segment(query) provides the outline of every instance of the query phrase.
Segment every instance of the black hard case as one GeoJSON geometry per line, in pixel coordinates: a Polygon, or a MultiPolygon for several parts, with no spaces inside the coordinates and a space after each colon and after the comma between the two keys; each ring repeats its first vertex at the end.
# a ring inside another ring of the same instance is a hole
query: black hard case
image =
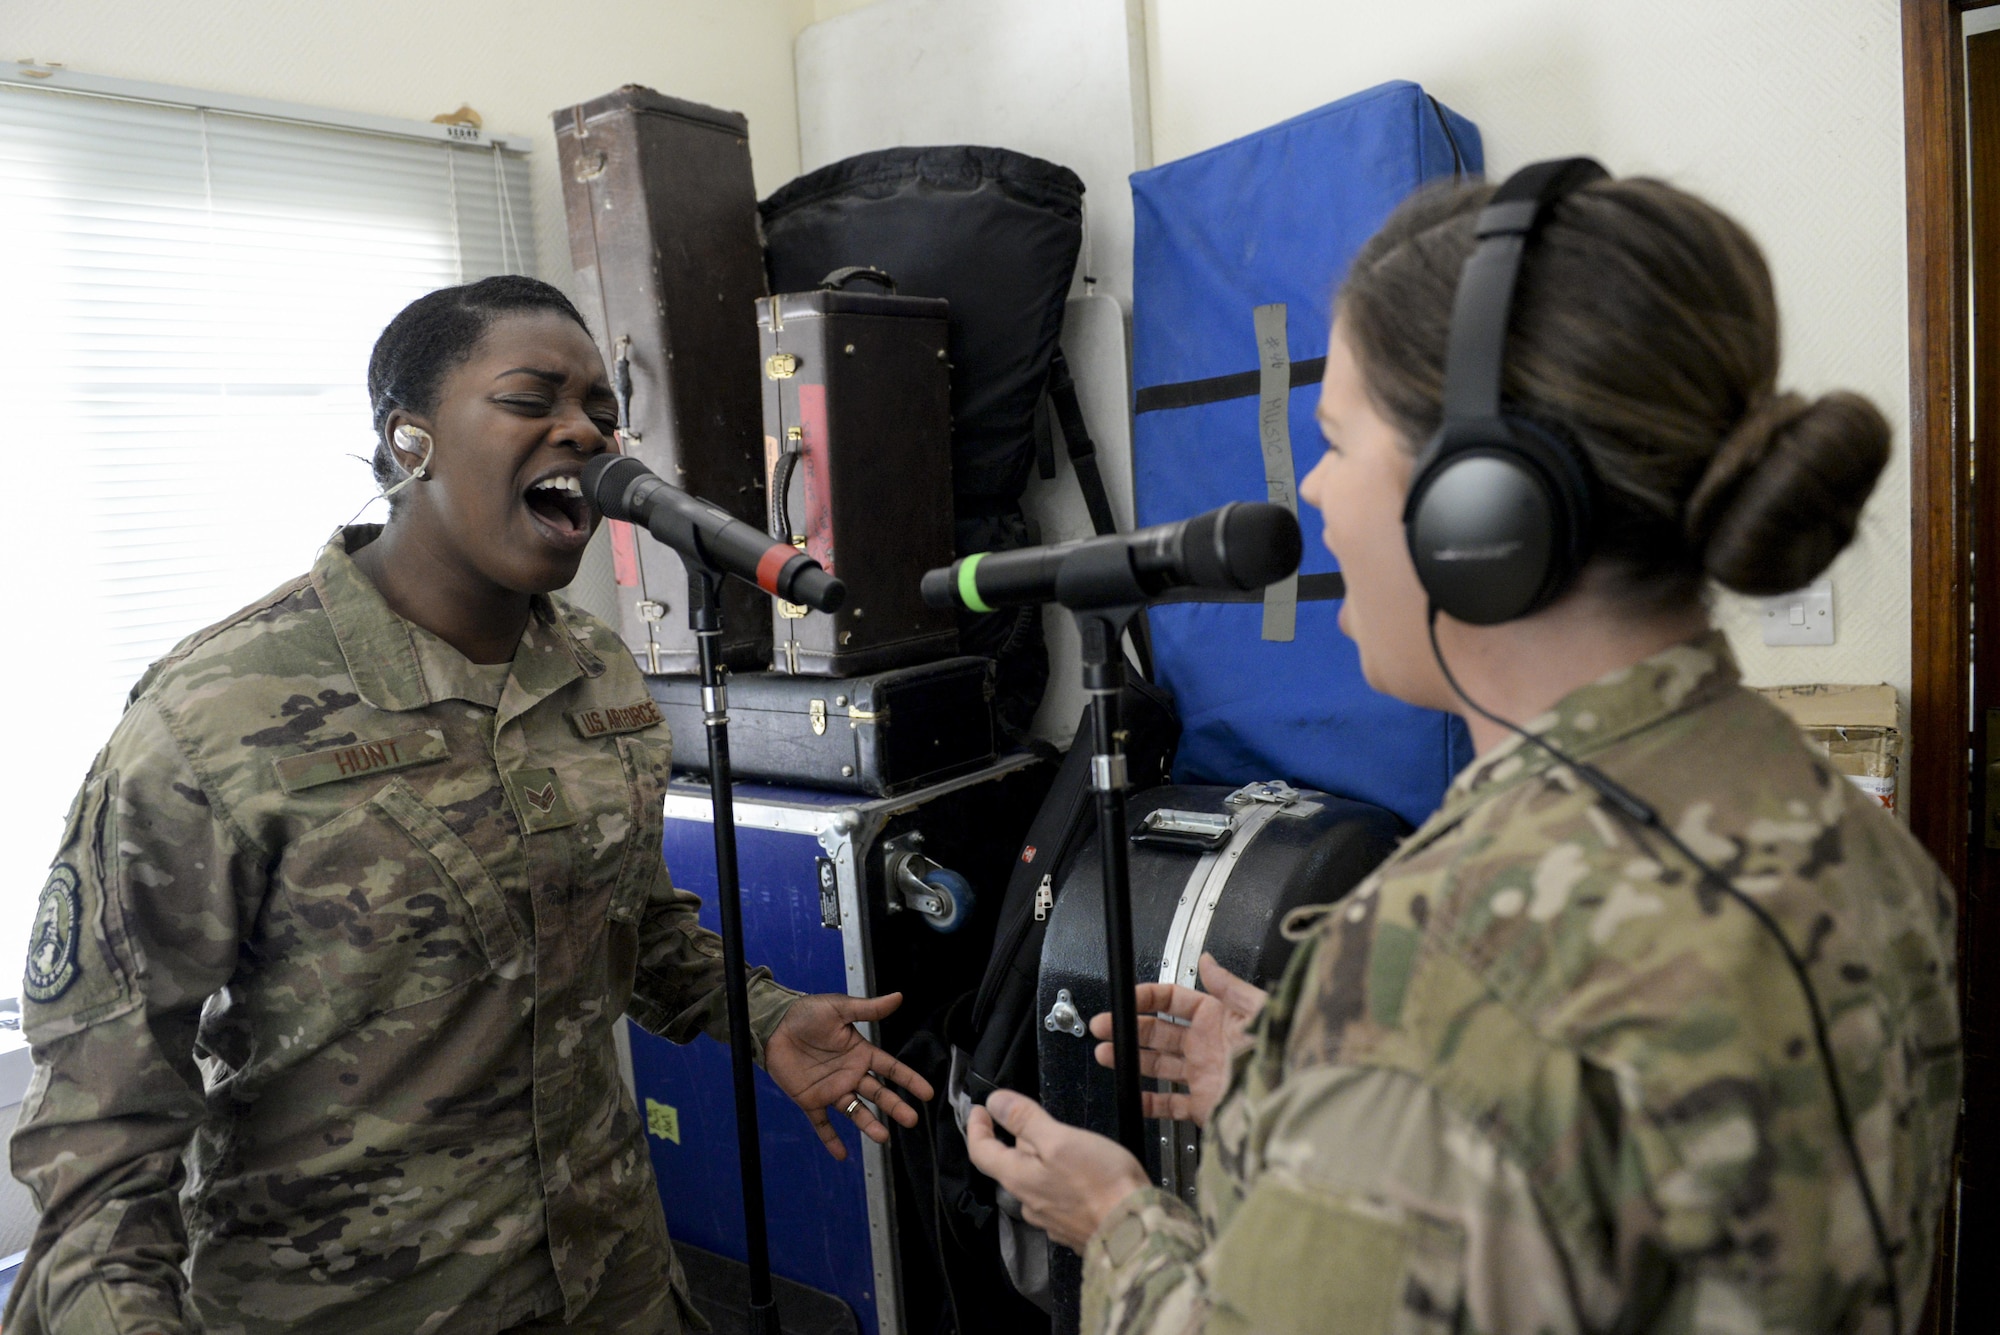
{"type": "MultiPolygon", "coordinates": [[[[627,338],[632,390],[627,450],[669,481],[763,529],[765,508],[754,304],[767,292],[745,116],[631,86],[553,114],[578,300],[611,373],[615,374],[621,338],[627,338]]],[[[619,585],[619,629],[645,671],[690,673],[698,669],[684,566],[674,551],[635,532],[638,583],[619,585]]],[[[770,655],[770,600],[758,590],[733,579],[724,583],[724,662],[737,667],[760,667],[770,655]]]]}
{"type": "MultiPolygon", "coordinates": [[[[772,673],[733,674],[727,687],[731,768],[737,777],[892,797],[984,767],[995,759],[992,660],[974,657],[954,658],[841,680],[772,673]]],[[[708,761],[698,678],[686,676],[649,676],[648,688],[673,730],[675,769],[705,775],[708,761]]]]}
{"type": "MultiPolygon", "coordinates": [[[[1161,786],[1130,797],[1128,829],[1139,831],[1148,813],[1159,809],[1221,814],[1257,821],[1206,861],[1202,851],[1133,841],[1129,852],[1135,971],[1141,981],[1157,981],[1168,945],[1177,945],[1175,982],[1194,987],[1197,980],[1182,968],[1207,950],[1227,969],[1268,990],[1278,981],[1295,945],[1281,932],[1285,917],[1296,907],[1337,902],[1389,856],[1407,830],[1393,812],[1312,790],[1297,790],[1295,802],[1228,805],[1232,787],[1161,786]],[[1205,926],[1194,905],[1213,902],[1205,926]],[[1169,939],[1186,918],[1178,943],[1169,939]]],[[[1100,846],[1094,831],[1055,877],[1055,899],[1048,913],[1038,981],[1040,1085],[1044,1107],[1062,1122],[1116,1136],[1114,1074],[1094,1061],[1095,1040],[1049,1025],[1063,991],[1082,1022],[1109,1008],[1100,846]]],[[[1193,1203],[1200,1134],[1193,1124],[1148,1120],[1146,1166],[1152,1181],[1193,1203]]],[[[1053,1335],[1078,1330],[1081,1269],[1076,1253],[1049,1246],[1053,1335]]]]}
{"type": "Polygon", "coordinates": [[[767,487],[785,452],[797,452],[782,507],[775,506],[765,525],[782,540],[804,539],[806,552],[848,585],[846,603],[832,615],[775,602],[771,616],[774,671],[820,676],[856,676],[958,653],[955,616],[924,605],[919,592],[922,573],[953,560],[953,539],[947,303],[942,300],[860,291],[821,290],[773,296],[759,303],[767,487]]]}

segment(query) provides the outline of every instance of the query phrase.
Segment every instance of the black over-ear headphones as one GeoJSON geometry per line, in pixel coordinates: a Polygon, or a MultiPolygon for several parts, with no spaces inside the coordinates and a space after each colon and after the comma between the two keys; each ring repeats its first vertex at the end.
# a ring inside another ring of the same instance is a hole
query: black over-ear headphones
{"type": "Polygon", "coordinates": [[[1442,423],[1420,456],[1402,517],[1417,574],[1434,608],[1468,624],[1489,625],[1517,619],[1547,605],[1571,583],[1588,556],[1593,487],[1590,467],[1574,444],[1525,418],[1504,412],[1501,402],[1504,351],[1516,283],[1528,243],[1557,200],[1609,174],[1592,158],[1568,158],[1531,164],[1506,179],[1479,213],[1476,248],[1464,263],[1454,298],[1446,361],[1442,423]]]}

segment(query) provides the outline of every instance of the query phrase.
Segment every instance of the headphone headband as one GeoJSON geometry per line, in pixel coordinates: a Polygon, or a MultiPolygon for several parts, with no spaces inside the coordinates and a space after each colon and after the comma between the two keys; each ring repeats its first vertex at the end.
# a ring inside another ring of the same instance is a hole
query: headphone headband
{"type": "Polygon", "coordinates": [[[1417,463],[1403,517],[1412,560],[1432,607],[1472,624],[1497,624],[1529,614],[1559,596],[1588,558],[1593,486],[1587,462],[1573,445],[1520,416],[1505,416],[1501,404],[1505,346],[1515,288],[1527,246],[1557,200],[1609,174],[1590,158],[1573,158],[1536,163],[1516,173],[1500,186],[1476,219],[1477,247],[1464,263],[1454,295],[1446,359],[1442,422],[1417,463]]]}
{"type": "Polygon", "coordinates": [[[1505,342],[1513,294],[1528,240],[1557,201],[1585,185],[1608,177],[1608,172],[1593,159],[1580,157],[1534,163],[1509,176],[1482,210],[1476,224],[1478,246],[1464,264],[1455,294],[1447,354],[1443,406],[1446,428],[1463,421],[1491,421],[1499,419],[1505,342]]]}

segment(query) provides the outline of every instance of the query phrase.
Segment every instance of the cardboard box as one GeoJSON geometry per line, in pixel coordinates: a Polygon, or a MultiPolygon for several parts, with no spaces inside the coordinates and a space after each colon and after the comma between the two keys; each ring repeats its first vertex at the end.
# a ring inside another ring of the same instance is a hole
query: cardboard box
{"type": "Polygon", "coordinates": [[[1886,809],[1895,810],[1902,734],[1896,690],[1890,685],[1835,685],[1815,684],[1762,688],[1760,692],[1786,712],[1799,727],[1806,742],[1858,788],[1876,798],[1886,809]]]}

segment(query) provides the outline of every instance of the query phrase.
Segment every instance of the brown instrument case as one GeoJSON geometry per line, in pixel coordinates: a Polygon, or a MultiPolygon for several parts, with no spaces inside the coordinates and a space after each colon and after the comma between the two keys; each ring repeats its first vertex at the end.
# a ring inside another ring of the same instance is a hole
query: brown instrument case
{"type": "MultiPolygon", "coordinates": [[[[553,114],[578,300],[620,395],[627,451],[674,484],[761,528],[766,522],[757,373],[756,306],[767,290],[745,116],[629,86],[553,114]]],[[[614,563],[619,587],[619,629],[644,671],[694,672],[697,665],[684,565],[673,551],[624,525],[613,524],[614,563]]],[[[771,654],[771,600],[754,588],[731,579],[724,584],[725,662],[740,669],[762,666],[771,654]]]]}
{"type": "Polygon", "coordinates": [[[773,668],[783,673],[849,677],[954,655],[958,646],[955,616],[926,606],[919,593],[922,573],[954,559],[947,303],[940,299],[895,295],[884,274],[843,269],[821,290],[772,296],[759,303],[770,532],[795,543],[849,586],[846,603],[831,615],[776,601],[772,614],[773,668]],[[871,276],[890,291],[843,290],[841,282],[871,276]]]}

